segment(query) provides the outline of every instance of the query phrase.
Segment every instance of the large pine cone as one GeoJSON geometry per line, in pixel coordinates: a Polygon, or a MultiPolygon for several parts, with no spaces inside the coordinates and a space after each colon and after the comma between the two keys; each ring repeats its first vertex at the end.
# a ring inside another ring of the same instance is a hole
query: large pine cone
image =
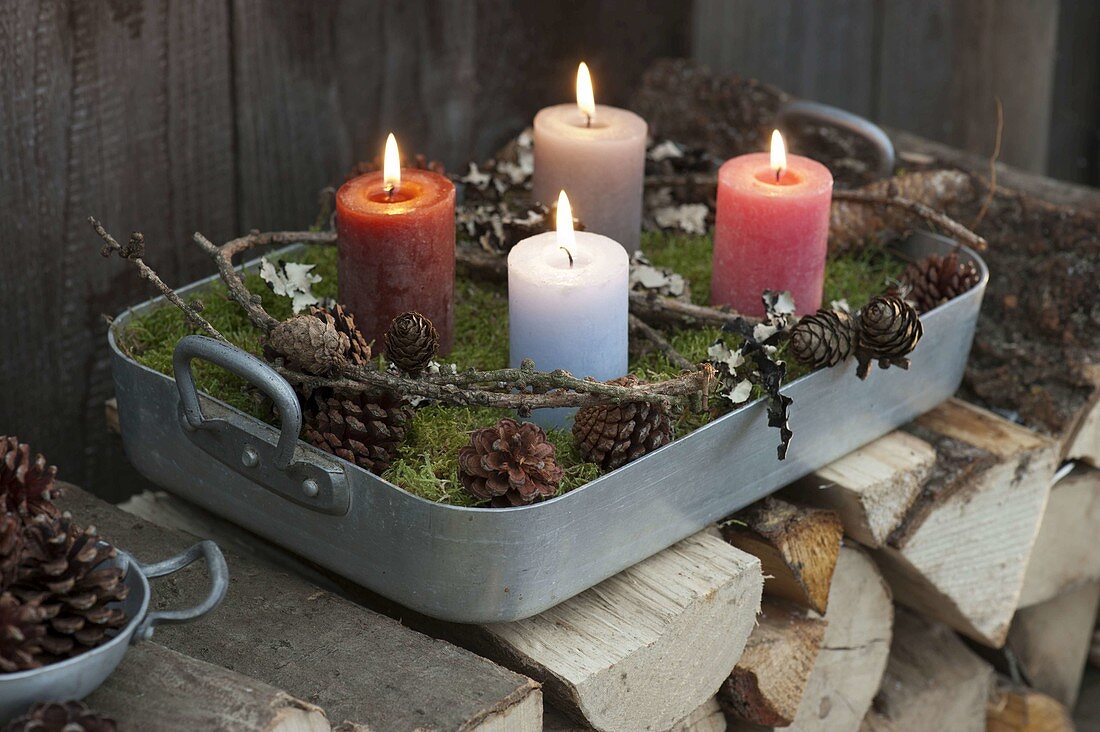
{"type": "Polygon", "coordinates": [[[0,436],[0,493],[4,498],[4,509],[25,516],[44,515],[57,516],[60,512],[52,502],[62,492],[55,486],[56,466],[47,465],[45,458],[39,453],[32,459],[29,446],[21,443],[13,436],[0,436]]]}
{"type": "Polygon", "coordinates": [[[539,426],[529,422],[519,423],[512,419],[502,418],[492,427],[476,430],[471,434],[470,443],[459,451],[459,473],[462,484],[471,494],[495,507],[519,506],[553,496],[557,491],[564,473],[555,460],[555,449],[539,426]]]}
{"type": "Polygon", "coordinates": [[[317,309],[317,313],[300,314],[278,324],[271,331],[265,344],[265,355],[272,361],[275,356],[282,357],[289,368],[313,375],[327,375],[347,365],[351,342],[347,334],[338,330],[335,319],[328,311],[317,309]]]}
{"type": "Polygon", "coordinates": [[[311,308],[311,312],[314,316],[326,321],[330,318],[337,331],[347,336],[349,341],[349,347],[346,354],[348,362],[352,365],[363,365],[369,362],[372,354],[370,345],[355,323],[354,316],[345,309],[343,305],[337,303],[327,310],[320,308],[311,308]]]}
{"type": "Polygon", "coordinates": [[[909,361],[906,357],[916,346],[923,334],[923,327],[916,309],[900,298],[890,294],[874,297],[859,313],[859,340],[857,351],[859,366],[857,373],[861,379],[865,379],[869,372],[871,362],[877,360],[881,368],[886,369],[892,365],[908,369],[909,361]]]}
{"type": "Polygon", "coordinates": [[[402,371],[415,375],[424,370],[435,356],[439,348],[439,336],[434,326],[428,318],[416,312],[407,312],[394,318],[385,336],[386,353],[390,360],[402,371]]]}
{"type": "Polygon", "coordinates": [[[0,595],[0,672],[7,673],[41,667],[50,659],[44,653],[43,642],[47,633],[50,611],[36,598],[25,601],[7,591],[0,595]]]}
{"type": "Polygon", "coordinates": [[[853,321],[847,312],[819,309],[816,314],[807,315],[801,318],[791,331],[790,340],[792,353],[799,362],[814,368],[831,367],[848,358],[852,353],[856,340],[856,334],[853,321]]]}
{"type": "Polygon", "coordinates": [[[25,601],[38,600],[51,614],[49,629],[42,643],[46,652],[62,658],[72,656],[99,645],[109,638],[108,631],[125,626],[127,618],[118,603],[126,598],[129,590],[123,581],[123,570],[118,567],[100,567],[101,563],[116,555],[115,549],[99,540],[94,528],[82,529],[67,516],[55,518],[38,517],[26,526],[24,557],[12,592],[25,601]]]}
{"type": "Polygon", "coordinates": [[[368,395],[364,393],[335,393],[319,391],[307,402],[303,438],[312,445],[353,463],[373,473],[380,474],[390,466],[400,444],[404,441],[413,411],[398,395],[391,393],[368,395]]]}
{"type": "MultiPolygon", "coordinates": [[[[618,404],[597,405],[583,408],[577,412],[572,430],[576,447],[585,460],[598,464],[606,471],[613,470],[642,456],[672,441],[673,435],[672,423],[667,411],[659,405],[643,401],[618,404]]],[[[608,382],[616,385],[633,386],[638,383],[637,377],[627,376],[608,382]]]]}
{"type": "Polygon", "coordinates": [[[108,716],[95,712],[82,702],[78,701],[39,703],[32,706],[26,714],[11,721],[4,732],[117,732],[118,728],[117,722],[108,716]]]}
{"type": "Polygon", "coordinates": [[[16,579],[18,574],[18,569],[23,556],[24,544],[23,522],[18,515],[11,512],[5,512],[0,518],[0,591],[7,591],[16,579]]]}
{"type": "Polygon", "coordinates": [[[973,262],[960,260],[956,252],[952,252],[943,257],[933,254],[916,263],[909,265],[902,277],[902,281],[910,287],[909,298],[915,304],[918,312],[924,313],[956,297],[977,285],[980,280],[980,274],[973,262]]]}

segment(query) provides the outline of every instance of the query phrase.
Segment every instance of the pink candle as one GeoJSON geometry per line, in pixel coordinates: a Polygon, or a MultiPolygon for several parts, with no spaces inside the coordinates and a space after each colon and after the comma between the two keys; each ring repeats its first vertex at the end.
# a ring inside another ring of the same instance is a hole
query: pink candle
{"type": "Polygon", "coordinates": [[[748,154],[726,161],[719,170],[711,295],[711,304],[728,306],[746,315],[763,316],[761,296],[764,290],[791,291],[798,314],[812,313],[821,305],[833,178],[825,166],[806,157],[785,155],[779,133],[774,132],[772,157],[767,153],[748,154]]]}

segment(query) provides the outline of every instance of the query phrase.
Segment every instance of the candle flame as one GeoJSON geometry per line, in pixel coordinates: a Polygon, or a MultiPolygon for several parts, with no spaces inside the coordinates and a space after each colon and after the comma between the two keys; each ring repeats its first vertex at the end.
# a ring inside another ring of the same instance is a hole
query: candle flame
{"type": "Polygon", "coordinates": [[[596,116],[596,107],[592,82],[589,70],[586,63],[581,62],[578,67],[576,87],[577,99],[577,104],[582,113],[585,115],[589,122],[596,116]]]}
{"type": "Polygon", "coordinates": [[[391,132],[386,141],[385,145],[383,169],[383,178],[384,188],[388,193],[392,193],[400,184],[401,179],[400,162],[399,153],[395,137],[391,132]]]}
{"type": "Polygon", "coordinates": [[[570,202],[564,190],[562,190],[559,194],[556,216],[556,222],[557,242],[560,247],[575,247],[575,236],[573,224],[573,219],[570,202]]]}
{"type": "Polygon", "coordinates": [[[782,136],[778,129],[772,132],[770,154],[770,163],[771,167],[776,173],[777,181],[780,177],[787,166],[787,157],[785,144],[782,136]]]}

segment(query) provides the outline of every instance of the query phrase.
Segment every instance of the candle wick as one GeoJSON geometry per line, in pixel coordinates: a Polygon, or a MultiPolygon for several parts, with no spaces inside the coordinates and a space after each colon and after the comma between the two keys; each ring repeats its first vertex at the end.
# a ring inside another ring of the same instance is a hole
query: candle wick
{"type": "Polygon", "coordinates": [[[776,182],[778,183],[780,180],[782,174],[783,168],[777,168],[776,171],[776,182]]]}
{"type": "Polygon", "coordinates": [[[591,128],[592,120],[592,115],[585,113],[586,123],[586,128],[591,128]]]}
{"type": "Polygon", "coordinates": [[[567,254],[568,259],[570,268],[572,268],[574,264],[574,260],[572,255],[569,249],[564,246],[559,246],[559,248],[567,254]]]}
{"type": "Polygon", "coordinates": [[[384,186],[384,191],[388,199],[392,200],[396,187],[393,183],[385,183],[384,186]]]}

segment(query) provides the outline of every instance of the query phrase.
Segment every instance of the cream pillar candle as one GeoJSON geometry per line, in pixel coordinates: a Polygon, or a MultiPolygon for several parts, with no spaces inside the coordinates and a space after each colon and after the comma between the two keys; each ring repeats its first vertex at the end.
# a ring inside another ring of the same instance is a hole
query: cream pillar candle
{"type": "Polygon", "coordinates": [[[647,126],[643,119],[630,111],[602,105],[596,106],[587,66],[582,63],[578,72],[578,104],[563,104],[542,109],[534,118],[534,196],[547,205],[554,200],[560,190],[568,191],[576,214],[588,231],[604,235],[618,242],[631,254],[638,250],[640,240],[647,126]]]}
{"type": "MultiPolygon", "coordinates": [[[[519,367],[524,359],[531,358],[539,370],[565,369],[577,377],[593,377],[602,381],[626,375],[628,367],[628,303],[629,259],[623,247],[607,237],[589,232],[573,232],[569,200],[561,193],[558,210],[558,230],[526,238],[513,247],[508,256],[510,366],[519,367]]],[[[569,409],[535,410],[532,420],[544,427],[567,427],[575,410],[569,409]]]]}

